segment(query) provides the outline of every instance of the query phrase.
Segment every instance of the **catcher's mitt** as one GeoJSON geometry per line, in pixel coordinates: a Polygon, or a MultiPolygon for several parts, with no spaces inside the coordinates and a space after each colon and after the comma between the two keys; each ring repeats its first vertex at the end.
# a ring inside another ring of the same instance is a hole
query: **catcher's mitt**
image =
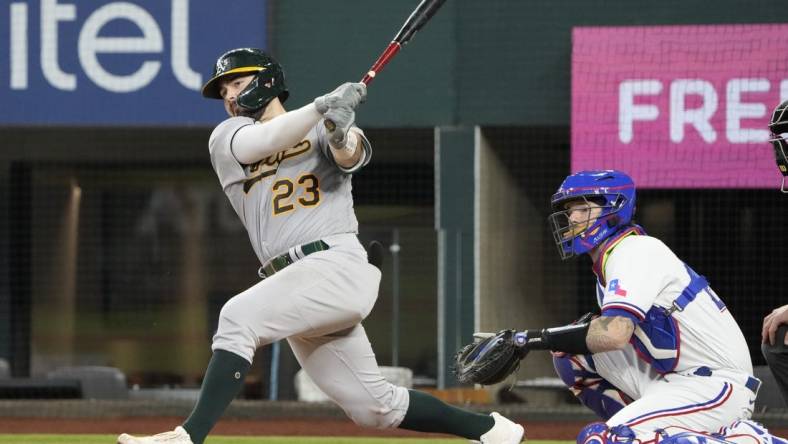
{"type": "Polygon", "coordinates": [[[504,380],[518,369],[520,361],[526,356],[528,349],[517,345],[515,341],[515,330],[503,330],[498,333],[479,342],[466,345],[455,354],[455,361],[454,372],[459,382],[487,385],[495,384],[504,380]]]}

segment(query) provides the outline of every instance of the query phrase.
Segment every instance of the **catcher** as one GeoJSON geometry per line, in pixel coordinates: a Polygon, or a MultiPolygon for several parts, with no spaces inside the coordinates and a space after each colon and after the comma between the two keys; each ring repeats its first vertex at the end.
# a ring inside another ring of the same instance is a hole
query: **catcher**
{"type": "Polygon", "coordinates": [[[584,426],[577,438],[578,443],[600,443],[657,441],[666,444],[685,444],[726,439],[718,433],[770,444],[783,441],[768,434],[760,425],[749,421],[760,382],[753,377],[749,351],[741,330],[723,302],[704,278],[683,262],[661,241],[648,235],[633,220],[635,209],[635,184],[629,176],[619,171],[582,171],[567,177],[552,198],[553,213],[549,216],[555,241],[562,259],[584,254],[591,256],[598,283],[594,292],[602,313],[597,317],[588,314],[573,324],[560,327],[521,331],[505,330],[495,334],[479,334],[480,342],[466,346],[456,354],[456,371],[459,381],[466,383],[492,384],[504,379],[518,368],[520,360],[532,350],[552,350],[557,373],[575,395],[605,421],[584,426]]]}

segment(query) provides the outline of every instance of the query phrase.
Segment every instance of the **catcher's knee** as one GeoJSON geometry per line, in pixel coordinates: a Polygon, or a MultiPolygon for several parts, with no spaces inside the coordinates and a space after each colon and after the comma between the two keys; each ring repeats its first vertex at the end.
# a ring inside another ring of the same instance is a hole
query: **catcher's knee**
{"type": "Polygon", "coordinates": [[[576,439],[576,444],[623,444],[632,443],[636,440],[636,435],[628,426],[622,425],[611,427],[602,422],[597,422],[586,425],[579,433],[576,439]]]}
{"type": "Polygon", "coordinates": [[[584,356],[578,355],[574,355],[563,353],[555,353],[553,356],[553,364],[557,374],[567,387],[577,396],[576,389],[582,387],[582,383],[593,378],[598,379],[602,378],[590,369],[584,356]]]}
{"type": "Polygon", "coordinates": [[[601,418],[607,420],[614,415],[631,401],[629,397],[596,373],[592,357],[587,355],[554,354],[553,361],[556,372],[572,393],[586,406],[592,410],[601,418]]]}

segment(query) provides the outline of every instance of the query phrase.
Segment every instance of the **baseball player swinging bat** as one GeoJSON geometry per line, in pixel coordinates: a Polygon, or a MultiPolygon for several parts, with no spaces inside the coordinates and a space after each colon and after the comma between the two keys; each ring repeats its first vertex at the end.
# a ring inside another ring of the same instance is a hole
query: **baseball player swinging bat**
{"type": "MultiPolygon", "coordinates": [[[[360,81],[368,86],[376,76],[385,66],[414,35],[418,31],[429,21],[446,0],[422,0],[421,2],[407,19],[400,30],[363,77],[360,81]]],[[[335,123],[329,119],[323,120],[327,131],[333,131],[336,127],[335,123]]]]}

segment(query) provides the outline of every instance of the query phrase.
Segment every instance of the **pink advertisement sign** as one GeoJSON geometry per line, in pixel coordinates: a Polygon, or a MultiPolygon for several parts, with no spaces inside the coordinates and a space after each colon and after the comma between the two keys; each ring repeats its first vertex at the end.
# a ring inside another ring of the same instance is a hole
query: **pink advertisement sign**
{"type": "Polygon", "coordinates": [[[771,112],[780,101],[788,99],[788,24],[726,25],[627,27],[582,27],[573,29],[572,75],[571,162],[572,172],[587,169],[618,169],[629,173],[640,188],[778,188],[782,177],[776,167],[767,127],[771,112]]]}

